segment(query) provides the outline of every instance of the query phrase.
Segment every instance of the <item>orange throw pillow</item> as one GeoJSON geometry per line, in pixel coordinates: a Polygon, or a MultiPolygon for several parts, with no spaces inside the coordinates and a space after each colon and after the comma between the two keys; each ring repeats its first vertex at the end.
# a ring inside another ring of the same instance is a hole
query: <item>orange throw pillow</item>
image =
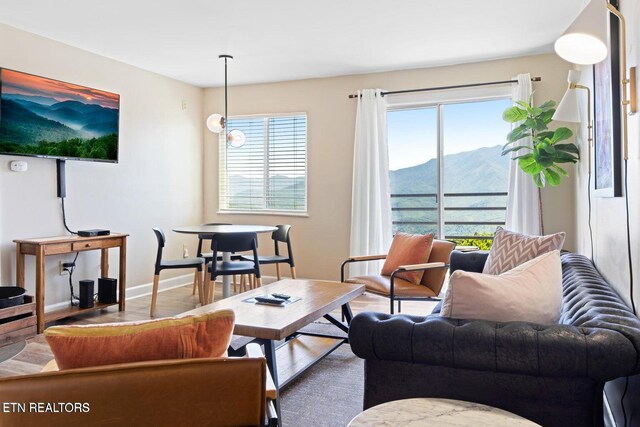
{"type": "Polygon", "coordinates": [[[94,325],[54,326],[45,330],[44,334],[60,370],[154,360],[219,357],[225,356],[234,328],[235,316],[233,310],[223,309],[195,316],[174,317],[148,321],[117,323],[94,325]]]}
{"type": "MultiPolygon", "coordinates": [[[[381,275],[388,276],[401,265],[419,264],[426,263],[429,257],[434,238],[433,234],[421,235],[417,235],[398,232],[394,237],[392,244],[381,272],[381,275]]],[[[419,284],[425,271],[397,273],[395,277],[401,278],[414,284],[419,284]]]]}

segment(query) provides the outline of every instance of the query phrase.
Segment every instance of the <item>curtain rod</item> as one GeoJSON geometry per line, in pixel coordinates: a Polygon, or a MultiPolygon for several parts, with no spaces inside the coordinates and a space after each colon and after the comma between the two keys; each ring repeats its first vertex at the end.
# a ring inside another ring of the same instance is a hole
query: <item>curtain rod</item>
{"type": "MultiPolygon", "coordinates": [[[[500,81],[466,84],[447,86],[435,87],[429,88],[413,89],[394,91],[381,92],[382,96],[398,94],[430,91],[461,88],[476,87],[491,85],[505,84],[518,83],[518,80],[506,80],[500,81]]],[[[539,82],[543,79],[540,77],[532,77],[531,80],[533,82],[539,82]]],[[[359,96],[356,94],[351,94],[347,97],[352,98],[356,98],[359,96]]]]}

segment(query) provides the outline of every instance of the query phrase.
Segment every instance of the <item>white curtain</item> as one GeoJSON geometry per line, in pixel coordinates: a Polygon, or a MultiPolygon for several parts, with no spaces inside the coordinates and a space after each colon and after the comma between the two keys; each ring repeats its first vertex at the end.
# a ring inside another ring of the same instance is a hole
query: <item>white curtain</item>
{"type": "MultiPolygon", "coordinates": [[[[367,89],[358,92],[357,114],[356,121],[354,151],[350,251],[351,256],[386,254],[391,243],[392,235],[391,205],[390,200],[386,118],[386,101],[379,89],[367,89]]],[[[379,274],[381,267],[379,261],[350,264],[350,275],[379,274]]]]}
{"type": "MultiPolygon", "coordinates": [[[[509,192],[507,201],[506,222],[506,228],[510,230],[526,234],[534,235],[538,235],[542,234],[541,225],[541,216],[539,198],[539,189],[535,184],[531,176],[523,172],[518,165],[517,161],[512,160],[510,163],[509,184],[509,192]]],[[[523,101],[528,102],[532,92],[531,78],[529,73],[517,75],[518,84],[514,89],[512,98],[514,102],[519,101],[523,101]]],[[[526,145],[531,146],[532,142],[531,137],[517,141],[519,145],[526,145]]],[[[512,153],[512,158],[522,153],[518,151],[512,153]]],[[[521,124],[517,123],[514,126],[521,124]]]]}

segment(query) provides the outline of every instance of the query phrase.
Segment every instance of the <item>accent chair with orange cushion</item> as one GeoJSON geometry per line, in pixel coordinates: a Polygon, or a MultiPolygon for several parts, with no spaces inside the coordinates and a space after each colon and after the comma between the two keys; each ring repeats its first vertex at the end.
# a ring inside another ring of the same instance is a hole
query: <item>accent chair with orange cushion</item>
{"type": "Polygon", "coordinates": [[[402,233],[396,233],[388,255],[354,256],[344,261],[341,267],[341,282],[360,283],[365,285],[367,291],[390,298],[390,313],[394,314],[394,301],[398,301],[398,311],[401,312],[401,300],[419,300],[423,301],[436,300],[443,286],[448,267],[449,257],[456,244],[450,241],[442,240],[434,240],[433,235],[413,235],[402,233]],[[345,266],[350,263],[371,261],[386,260],[380,275],[356,276],[345,279],[345,266]]]}

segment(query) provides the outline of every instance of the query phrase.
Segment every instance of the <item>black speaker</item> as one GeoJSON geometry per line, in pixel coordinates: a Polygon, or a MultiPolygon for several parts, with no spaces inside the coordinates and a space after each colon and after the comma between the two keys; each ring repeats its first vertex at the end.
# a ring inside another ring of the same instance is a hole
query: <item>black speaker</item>
{"type": "Polygon", "coordinates": [[[79,301],[79,308],[90,308],[94,306],[94,280],[80,280],[79,283],[80,292],[79,301]]]}
{"type": "Polygon", "coordinates": [[[117,287],[117,280],[113,278],[98,278],[98,302],[106,304],[112,304],[117,302],[117,297],[116,293],[117,287]]]}

